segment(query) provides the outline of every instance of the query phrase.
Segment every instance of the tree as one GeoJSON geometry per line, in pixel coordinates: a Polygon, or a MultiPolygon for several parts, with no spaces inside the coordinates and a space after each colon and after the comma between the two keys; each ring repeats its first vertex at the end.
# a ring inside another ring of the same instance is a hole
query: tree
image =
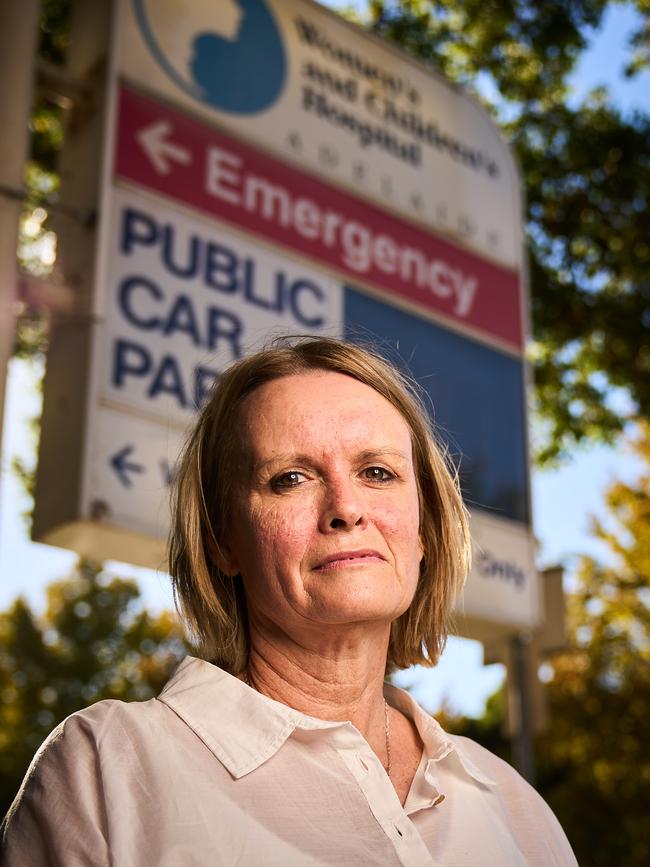
{"type": "MultiPolygon", "coordinates": [[[[20,223],[17,255],[19,265],[26,271],[39,277],[49,275],[52,271],[56,256],[56,236],[50,225],[51,212],[60,207],[57,197],[59,182],[57,170],[58,157],[64,138],[63,131],[66,101],[45,86],[36,86],[30,123],[31,133],[29,158],[25,170],[23,211],[20,223]]],[[[37,63],[39,72],[63,66],[68,48],[72,0],[43,0],[41,5],[40,28],[37,63]]],[[[17,319],[15,355],[26,358],[42,355],[46,351],[48,324],[44,311],[25,308],[17,319]]]]}
{"type": "Polygon", "coordinates": [[[462,735],[476,741],[496,755],[509,763],[513,763],[510,744],[504,733],[504,723],[507,710],[507,697],[505,685],[487,698],[482,716],[477,718],[458,715],[444,707],[434,715],[445,731],[462,735]]]}
{"type": "MultiPolygon", "coordinates": [[[[647,720],[650,713],[650,430],[646,427],[635,445],[647,468],[635,485],[616,483],[605,496],[609,511],[607,527],[595,522],[594,533],[611,549],[612,565],[603,565],[588,557],[581,558],[568,601],[568,647],[547,664],[548,681],[545,686],[549,717],[548,728],[536,743],[537,787],[554,810],[569,837],[581,867],[645,867],[650,861],[650,834],[647,827],[650,810],[650,741],[647,720]]],[[[490,699],[481,720],[445,718],[448,729],[472,737],[507,759],[509,748],[502,734],[503,690],[490,699]]]]}
{"type": "Polygon", "coordinates": [[[640,867],[650,862],[650,836],[647,819],[650,812],[650,739],[647,734],[650,708],[650,429],[645,428],[635,447],[644,460],[647,469],[635,485],[617,483],[610,488],[606,497],[612,527],[594,523],[595,535],[608,545],[613,557],[613,565],[601,565],[591,558],[582,558],[569,601],[570,646],[567,652],[551,660],[552,678],[547,686],[551,725],[538,746],[541,791],[560,817],[576,849],[579,862],[586,867],[624,864],[628,867],[640,867]]]}
{"type": "MultiPolygon", "coordinates": [[[[650,244],[650,119],[645,113],[625,118],[608,102],[604,90],[591,95],[583,105],[569,106],[567,80],[586,44],[585,28],[597,26],[612,0],[553,0],[543,3],[494,0],[370,0],[368,26],[477,94],[490,108],[516,152],[522,171],[527,208],[527,236],[535,345],[532,350],[538,407],[544,433],[538,455],[541,462],[554,460],[579,442],[612,440],[632,417],[650,418],[650,244]],[[630,403],[625,415],[610,400],[611,387],[623,389],[630,403]]],[[[633,75],[650,63],[650,28],[644,25],[634,37],[628,73],[633,75]]],[[[648,0],[636,0],[635,7],[645,16],[650,10],[648,0]]]]}
{"type": "Polygon", "coordinates": [[[50,586],[47,593],[47,608],[42,618],[36,615],[22,598],[17,599],[9,610],[0,614],[0,813],[8,809],[36,749],[56,724],[75,711],[101,699],[147,700],[158,693],[177,663],[187,651],[179,625],[169,612],[154,617],[138,607],[139,592],[134,581],[111,577],[95,564],[81,561],[71,576],[50,586]]]}

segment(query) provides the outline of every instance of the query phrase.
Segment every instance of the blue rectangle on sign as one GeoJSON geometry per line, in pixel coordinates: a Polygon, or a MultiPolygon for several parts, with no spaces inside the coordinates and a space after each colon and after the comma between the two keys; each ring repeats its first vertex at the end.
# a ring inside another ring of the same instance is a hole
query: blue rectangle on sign
{"type": "Polygon", "coordinates": [[[346,287],[344,306],[345,337],[358,343],[375,340],[388,356],[397,354],[432,400],[434,421],[454,460],[459,465],[464,496],[468,507],[485,509],[495,515],[529,523],[523,370],[523,364],[517,359],[346,287]]]}

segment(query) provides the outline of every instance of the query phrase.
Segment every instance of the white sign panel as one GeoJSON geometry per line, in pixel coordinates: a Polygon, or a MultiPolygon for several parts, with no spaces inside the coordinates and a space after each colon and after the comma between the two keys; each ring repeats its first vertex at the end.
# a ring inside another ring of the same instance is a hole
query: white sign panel
{"type": "MultiPolygon", "coordinates": [[[[155,422],[105,406],[98,406],[93,417],[94,435],[89,442],[84,513],[95,517],[104,524],[158,540],[158,554],[161,564],[164,556],[164,542],[170,525],[169,494],[174,475],[176,462],[186,433],[174,425],[155,422]]],[[[149,562],[145,565],[159,565],[149,562]]]]}
{"type": "Polygon", "coordinates": [[[526,626],[533,628],[541,623],[542,615],[539,582],[534,560],[534,542],[529,529],[515,523],[491,517],[479,511],[474,511],[471,518],[471,530],[473,545],[473,559],[471,573],[457,607],[460,613],[475,620],[497,624],[507,627],[526,626]]]}
{"type": "Polygon", "coordinates": [[[399,51],[308,0],[195,1],[183,4],[181,14],[177,0],[123,0],[120,73],[130,80],[276,154],[285,157],[386,207],[419,221],[512,268],[521,266],[520,207],[516,172],[511,155],[485,110],[474,100],[399,51]]]}

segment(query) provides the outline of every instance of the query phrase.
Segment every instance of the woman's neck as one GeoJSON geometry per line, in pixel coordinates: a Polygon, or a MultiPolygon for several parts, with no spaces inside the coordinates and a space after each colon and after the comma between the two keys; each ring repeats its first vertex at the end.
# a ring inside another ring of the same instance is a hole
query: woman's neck
{"type": "Polygon", "coordinates": [[[355,630],[347,633],[333,629],[328,633],[326,641],[316,639],[296,641],[285,635],[269,634],[251,624],[251,649],[247,674],[251,683],[258,691],[303,713],[321,719],[336,721],[351,721],[380,756],[385,752],[385,712],[383,686],[389,629],[374,627],[367,630],[355,630]]]}
{"type": "Polygon", "coordinates": [[[377,625],[347,631],[329,627],[318,636],[311,634],[296,641],[283,634],[256,628],[256,624],[251,622],[251,649],[248,668],[240,676],[265,695],[316,718],[334,721],[351,721],[367,742],[387,771],[401,803],[405,802],[422,753],[422,742],[414,723],[394,708],[389,708],[383,697],[383,683],[390,628],[377,625]]]}

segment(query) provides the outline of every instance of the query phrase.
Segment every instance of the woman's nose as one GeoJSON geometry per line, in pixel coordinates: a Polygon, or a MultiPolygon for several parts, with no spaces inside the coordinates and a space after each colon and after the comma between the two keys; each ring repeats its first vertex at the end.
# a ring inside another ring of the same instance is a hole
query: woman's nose
{"type": "Polygon", "coordinates": [[[349,530],[358,526],[363,527],[367,522],[366,509],[362,492],[357,489],[352,480],[339,481],[327,485],[321,513],[321,531],[328,532],[339,530],[349,530]]]}

